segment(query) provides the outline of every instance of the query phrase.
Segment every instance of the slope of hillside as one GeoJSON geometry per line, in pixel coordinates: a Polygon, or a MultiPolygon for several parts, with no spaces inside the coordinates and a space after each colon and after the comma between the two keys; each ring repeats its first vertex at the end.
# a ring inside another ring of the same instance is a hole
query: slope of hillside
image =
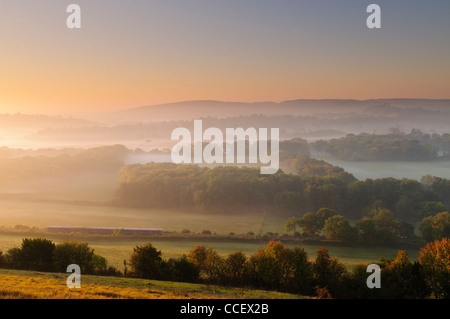
{"type": "Polygon", "coordinates": [[[207,299],[211,298],[218,299],[224,298],[229,299],[235,298],[244,299],[299,299],[304,297],[297,295],[284,293],[223,287],[210,285],[138,279],[118,277],[109,277],[82,275],[81,280],[81,288],[69,289],[66,284],[68,274],[54,273],[46,273],[31,271],[8,270],[0,269],[0,299],[200,299],[207,299]]]}

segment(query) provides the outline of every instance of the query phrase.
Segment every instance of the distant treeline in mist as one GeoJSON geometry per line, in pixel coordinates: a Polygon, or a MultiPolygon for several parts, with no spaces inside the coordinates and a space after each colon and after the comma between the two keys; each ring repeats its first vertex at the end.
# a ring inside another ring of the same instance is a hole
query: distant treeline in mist
{"type": "MultiPolygon", "coordinates": [[[[303,118],[290,116],[275,117],[254,116],[250,118],[204,119],[203,127],[217,127],[222,130],[231,127],[280,127],[280,137],[286,141],[292,140],[303,140],[305,145],[300,145],[305,151],[298,150],[305,154],[328,154],[337,159],[349,161],[427,161],[450,158],[450,134],[446,133],[440,134],[428,134],[414,128],[407,134],[391,128],[389,134],[377,134],[361,133],[357,135],[353,134],[347,134],[343,131],[324,124],[327,120],[310,117],[303,118]],[[301,138],[321,138],[309,143],[301,138]]],[[[165,139],[169,147],[172,130],[178,127],[185,127],[193,130],[193,123],[185,121],[169,122],[142,124],[132,124],[108,127],[95,126],[97,127],[50,129],[33,135],[33,139],[44,140],[56,135],[56,139],[67,139],[73,141],[82,138],[90,138],[94,140],[119,140],[123,141],[144,140],[151,144],[152,139],[165,139]]]]}
{"type": "Polygon", "coordinates": [[[437,134],[428,134],[424,133],[419,130],[413,129],[408,135],[392,129],[390,134],[383,135],[365,134],[354,135],[350,134],[344,137],[337,139],[332,139],[327,141],[321,140],[311,143],[310,148],[312,152],[323,153],[331,155],[337,159],[351,161],[428,161],[438,159],[448,159],[450,151],[450,134],[446,133],[441,135],[437,134]]]}
{"type": "Polygon", "coordinates": [[[422,208],[431,203],[442,203],[442,205],[450,205],[450,180],[428,176],[423,178],[422,183],[416,180],[387,178],[372,180],[358,181],[346,175],[335,174],[322,176],[278,173],[271,175],[261,175],[259,169],[243,167],[221,167],[209,168],[192,165],[177,165],[169,163],[132,164],[123,168],[120,174],[120,185],[116,193],[116,204],[130,207],[151,208],[176,208],[205,210],[210,213],[240,213],[244,211],[263,212],[288,215],[305,213],[325,207],[335,210],[344,217],[358,220],[374,207],[384,207],[392,211],[399,220],[412,221],[414,222],[434,213],[422,208]]]}
{"type": "MultiPolygon", "coordinates": [[[[223,130],[228,127],[280,128],[280,135],[282,139],[301,137],[311,139],[325,139],[342,137],[350,133],[355,134],[365,133],[380,134],[388,133],[390,128],[397,127],[408,133],[415,128],[431,132],[446,132],[450,118],[450,113],[439,111],[419,109],[414,109],[397,111],[384,105],[360,113],[331,111],[329,113],[293,115],[280,113],[276,115],[264,115],[255,110],[255,114],[243,116],[233,116],[222,118],[211,116],[200,116],[194,119],[202,120],[204,127],[216,127],[223,130]]],[[[36,141],[62,141],[74,143],[88,139],[92,141],[142,141],[156,139],[170,140],[171,133],[175,128],[182,127],[192,129],[194,120],[187,117],[183,119],[158,121],[150,117],[143,116],[133,121],[111,122],[88,122],[75,125],[46,125],[28,135],[27,138],[36,141]]]]}
{"type": "Polygon", "coordinates": [[[103,174],[108,173],[115,174],[124,164],[124,157],[131,151],[120,144],[115,146],[110,146],[100,147],[83,150],[66,149],[66,153],[62,153],[56,150],[43,150],[37,151],[0,148],[0,174],[2,178],[0,185],[28,181],[33,181],[37,179],[62,179],[72,176],[77,176],[90,173],[103,174]],[[48,155],[26,156],[22,156],[26,154],[46,154],[48,155]]]}

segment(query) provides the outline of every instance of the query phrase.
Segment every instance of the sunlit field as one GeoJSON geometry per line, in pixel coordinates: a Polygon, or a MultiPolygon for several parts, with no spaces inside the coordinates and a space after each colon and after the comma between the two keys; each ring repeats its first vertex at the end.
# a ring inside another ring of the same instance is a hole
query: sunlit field
{"type": "Polygon", "coordinates": [[[268,299],[293,299],[304,298],[300,295],[259,290],[251,290],[216,286],[212,285],[208,286],[200,284],[185,283],[139,279],[115,277],[106,277],[83,275],[81,289],[68,289],[66,284],[67,274],[31,272],[33,271],[4,270],[0,269],[0,298],[15,299],[181,299],[211,298],[268,299]]]}

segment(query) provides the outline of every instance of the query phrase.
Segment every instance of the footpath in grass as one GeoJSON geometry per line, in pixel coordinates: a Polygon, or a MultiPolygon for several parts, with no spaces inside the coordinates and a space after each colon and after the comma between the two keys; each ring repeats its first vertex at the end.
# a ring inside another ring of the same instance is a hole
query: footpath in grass
{"type": "Polygon", "coordinates": [[[7,299],[206,299],[210,298],[217,299],[299,299],[306,298],[299,295],[258,290],[223,287],[219,286],[187,283],[149,280],[132,278],[81,275],[81,288],[69,289],[66,284],[66,280],[69,274],[53,273],[0,269],[0,298],[7,299]]]}

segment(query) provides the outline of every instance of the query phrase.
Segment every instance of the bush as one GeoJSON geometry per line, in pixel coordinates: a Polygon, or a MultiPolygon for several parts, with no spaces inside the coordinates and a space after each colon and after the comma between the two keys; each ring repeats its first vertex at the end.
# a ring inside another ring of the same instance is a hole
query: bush
{"type": "Polygon", "coordinates": [[[151,279],[160,279],[161,275],[161,266],[162,260],[161,255],[161,251],[158,250],[150,243],[145,245],[135,247],[130,259],[130,263],[131,269],[135,276],[142,278],[151,279]]]}
{"type": "Polygon", "coordinates": [[[190,233],[192,232],[188,229],[183,229],[181,232],[181,233],[186,234],[190,233]]]}
{"type": "Polygon", "coordinates": [[[6,260],[5,256],[1,250],[0,253],[0,268],[2,268],[6,266],[6,260]]]}
{"type": "Polygon", "coordinates": [[[19,269],[33,270],[40,271],[49,271],[53,270],[53,252],[55,248],[55,244],[51,241],[46,239],[40,238],[28,239],[30,238],[23,238],[21,248],[15,253],[19,254],[16,256],[18,263],[19,269]]]}
{"type": "Polygon", "coordinates": [[[95,257],[94,250],[89,247],[87,243],[75,241],[70,242],[65,242],[57,245],[54,250],[53,257],[55,270],[59,272],[66,272],[67,267],[71,264],[77,264],[80,268],[82,274],[94,274],[96,270],[96,267],[103,267],[100,265],[103,261],[99,257],[95,257]]]}
{"type": "Polygon", "coordinates": [[[22,263],[21,256],[20,258],[21,254],[20,248],[16,247],[8,250],[5,256],[5,267],[9,269],[23,269],[22,266],[21,261],[22,263]]]}
{"type": "Polygon", "coordinates": [[[212,234],[210,230],[204,230],[200,233],[206,235],[211,235],[212,234]]]}
{"type": "Polygon", "coordinates": [[[171,281],[184,282],[197,282],[199,278],[199,271],[198,267],[189,261],[186,255],[181,256],[183,257],[177,258],[170,258],[169,260],[162,263],[162,279],[171,281]]]}

